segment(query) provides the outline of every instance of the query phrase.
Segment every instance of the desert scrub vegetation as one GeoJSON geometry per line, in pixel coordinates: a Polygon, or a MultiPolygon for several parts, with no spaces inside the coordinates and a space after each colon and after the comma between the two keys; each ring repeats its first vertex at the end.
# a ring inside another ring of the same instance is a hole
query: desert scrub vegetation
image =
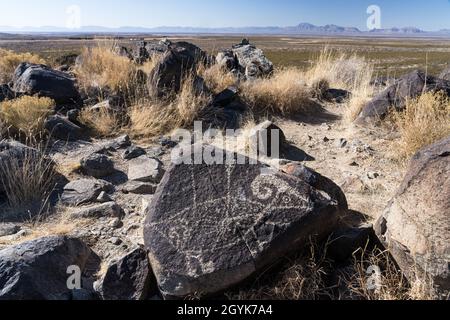
{"type": "Polygon", "coordinates": [[[35,218],[45,214],[48,208],[50,194],[54,190],[57,174],[53,162],[46,157],[43,152],[40,152],[36,149],[29,148],[24,150],[23,156],[19,158],[14,158],[8,161],[3,162],[0,166],[0,182],[3,187],[7,202],[6,210],[3,214],[20,219],[25,218],[35,218]]]}
{"type": "Polygon", "coordinates": [[[348,90],[351,94],[344,117],[350,122],[354,121],[366,103],[369,102],[374,93],[374,88],[371,83],[374,73],[374,65],[366,59],[351,53],[335,51],[325,47],[320,53],[314,61],[310,69],[306,72],[305,76],[309,85],[313,88],[320,88],[320,84],[327,83],[330,87],[348,90]]]}
{"type": "Polygon", "coordinates": [[[9,50],[1,49],[0,47],[0,83],[7,83],[11,81],[15,70],[19,65],[20,63],[25,62],[33,63],[38,64],[46,64],[46,61],[37,55],[29,53],[17,53],[13,51],[9,50]]]}
{"type": "Polygon", "coordinates": [[[119,133],[122,129],[125,124],[126,120],[126,116],[119,112],[110,109],[103,105],[101,105],[97,108],[85,108],[80,111],[79,121],[90,130],[92,135],[100,138],[111,137],[119,133]]]}
{"type": "Polygon", "coordinates": [[[418,98],[407,101],[405,110],[403,111],[394,113],[393,117],[395,125],[397,126],[400,134],[400,139],[394,143],[394,152],[397,158],[405,160],[409,158],[422,148],[435,142],[449,135],[450,133],[450,100],[447,95],[441,92],[434,93],[430,92],[423,94],[418,98]]]}
{"type": "Polygon", "coordinates": [[[346,264],[336,269],[336,263],[329,257],[328,250],[329,242],[318,244],[312,242],[309,251],[300,254],[292,259],[286,259],[282,265],[273,267],[260,275],[245,287],[231,291],[226,294],[228,298],[240,300],[356,300],[434,300],[437,296],[432,280],[412,270],[410,282],[398,268],[388,251],[376,247],[371,249],[365,248],[358,249],[346,264]],[[371,278],[372,273],[368,273],[371,267],[376,267],[379,272],[376,278],[371,278]]]}
{"type": "Polygon", "coordinates": [[[289,115],[304,112],[308,112],[311,105],[310,100],[310,92],[304,80],[304,74],[299,68],[283,68],[275,71],[272,77],[259,79],[252,81],[242,83],[240,89],[244,100],[252,109],[255,114],[264,114],[289,115]]]}
{"type": "Polygon", "coordinates": [[[28,96],[22,96],[22,97],[0,103],[0,119],[6,129],[15,133],[24,135],[26,137],[34,137],[42,134],[45,132],[44,123],[48,115],[52,112],[55,105],[54,101],[52,99],[44,97],[28,96]]]}
{"type": "Polygon", "coordinates": [[[75,66],[74,71],[78,80],[80,88],[87,90],[91,87],[108,88],[116,92],[128,92],[134,89],[136,70],[136,65],[126,57],[118,55],[115,51],[115,46],[113,42],[100,43],[98,46],[91,48],[83,48],[81,55],[81,62],[75,66]]]}
{"type": "Polygon", "coordinates": [[[183,78],[180,92],[176,96],[163,99],[158,99],[150,97],[137,101],[130,108],[129,114],[130,122],[129,131],[132,136],[142,138],[152,138],[160,135],[169,133],[174,130],[180,128],[184,128],[193,124],[195,120],[202,120],[201,116],[205,111],[211,101],[211,97],[204,93],[196,92],[194,85],[195,78],[193,74],[188,74],[183,78]]]}
{"type": "Polygon", "coordinates": [[[203,78],[207,86],[213,93],[217,94],[231,86],[235,86],[237,83],[237,81],[233,74],[226,70],[221,66],[216,64],[209,67],[207,67],[203,64],[200,64],[197,70],[197,74],[203,78]]]}

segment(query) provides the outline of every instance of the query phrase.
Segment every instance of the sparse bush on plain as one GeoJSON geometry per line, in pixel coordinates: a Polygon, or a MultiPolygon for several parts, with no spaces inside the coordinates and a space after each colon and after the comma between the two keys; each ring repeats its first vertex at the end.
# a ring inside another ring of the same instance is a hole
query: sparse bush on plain
{"type": "Polygon", "coordinates": [[[11,81],[15,70],[22,62],[26,62],[38,64],[46,64],[46,61],[37,55],[29,53],[17,53],[13,51],[9,50],[1,49],[0,47],[0,84],[7,83],[11,81]]]}
{"type": "Polygon", "coordinates": [[[422,148],[450,135],[450,99],[442,92],[435,93],[428,92],[415,99],[407,101],[405,110],[397,113],[393,114],[394,121],[398,128],[400,135],[400,140],[395,143],[394,146],[396,156],[401,159],[408,159],[422,148]]]}
{"type": "Polygon", "coordinates": [[[44,97],[26,96],[22,96],[22,97],[0,103],[0,118],[6,128],[18,133],[23,134],[27,137],[35,137],[41,134],[45,131],[44,126],[45,119],[53,110],[55,103],[52,99],[44,97]]]}

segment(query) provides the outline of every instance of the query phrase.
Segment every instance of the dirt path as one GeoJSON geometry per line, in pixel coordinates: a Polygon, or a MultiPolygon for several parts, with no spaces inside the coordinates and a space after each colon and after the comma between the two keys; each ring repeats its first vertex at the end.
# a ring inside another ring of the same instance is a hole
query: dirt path
{"type": "Polygon", "coordinates": [[[358,211],[369,217],[369,221],[373,222],[382,212],[400,184],[404,174],[405,169],[388,156],[392,149],[392,142],[396,137],[396,133],[390,133],[380,129],[372,129],[358,128],[346,122],[343,118],[345,105],[335,105],[329,104],[320,114],[299,120],[291,120],[281,119],[276,122],[283,130],[289,142],[307,153],[314,160],[305,162],[307,166],[330,178],[342,188],[347,197],[351,210],[358,211]]]}

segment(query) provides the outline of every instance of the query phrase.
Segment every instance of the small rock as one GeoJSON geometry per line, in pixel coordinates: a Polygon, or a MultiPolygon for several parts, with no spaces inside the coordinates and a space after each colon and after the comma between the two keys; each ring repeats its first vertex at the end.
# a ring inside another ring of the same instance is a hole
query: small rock
{"type": "Polygon", "coordinates": [[[146,154],[146,151],[143,149],[137,146],[133,145],[133,146],[127,148],[124,152],[122,156],[123,159],[125,160],[129,160],[140,157],[141,156],[146,154]]]}
{"type": "Polygon", "coordinates": [[[61,197],[61,201],[64,205],[73,206],[77,206],[96,201],[96,200],[102,191],[108,192],[113,190],[114,186],[106,181],[102,180],[80,179],[69,183],[64,187],[64,191],[61,197]]]}
{"type": "Polygon", "coordinates": [[[129,181],[124,187],[123,185],[122,191],[125,193],[137,194],[144,195],[153,194],[156,192],[157,186],[154,185],[149,183],[134,181],[129,181]]]}
{"type": "Polygon", "coordinates": [[[266,121],[252,128],[252,135],[253,141],[257,140],[257,150],[259,155],[264,155],[264,156],[280,158],[280,153],[284,148],[286,146],[287,142],[284,132],[277,126],[273,123],[269,121],[266,121]],[[271,145],[275,142],[276,145],[271,145]]]}
{"type": "Polygon", "coordinates": [[[323,139],[323,143],[324,141],[325,143],[330,141],[331,140],[327,137],[324,137],[323,139]]]}
{"type": "Polygon", "coordinates": [[[105,203],[113,201],[112,199],[106,192],[102,191],[99,196],[98,196],[96,200],[97,200],[97,202],[101,203],[105,203]]]}
{"type": "Polygon", "coordinates": [[[342,138],[337,141],[337,146],[340,148],[345,148],[347,146],[348,142],[345,138],[342,138]]]}
{"type": "Polygon", "coordinates": [[[321,126],[322,129],[329,131],[332,129],[330,125],[326,123],[323,123],[321,126]]]}
{"type": "Polygon", "coordinates": [[[116,218],[114,219],[110,222],[110,226],[115,229],[118,229],[122,227],[123,225],[123,223],[120,218],[116,218]]]}
{"type": "Polygon", "coordinates": [[[356,162],[354,161],[350,163],[349,166],[351,166],[356,167],[360,165],[356,162]]]}
{"type": "Polygon", "coordinates": [[[153,279],[146,251],[144,249],[138,248],[125,256],[118,261],[111,264],[108,269],[105,275],[96,286],[96,288],[104,300],[143,300],[147,298],[150,290],[156,287],[155,280],[153,279]]]}
{"type": "Polygon", "coordinates": [[[17,234],[20,230],[21,232],[21,227],[17,225],[8,223],[1,223],[0,226],[0,237],[9,236],[17,234]]]}
{"type": "Polygon", "coordinates": [[[118,217],[122,216],[122,209],[114,202],[110,202],[102,204],[92,206],[90,207],[81,209],[76,211],[72,213],[72,217],[77,218],[89,218],[112,217],[118,217]]]}
{"type": "Polygon", "coordinates": [[[368,174],[367,172],[367,177],[371,180],[377,179],[380,175],[376,172],[369,172],[368,174]]]}
{"type": "Polygon", "coordinates": [[[352,257],[353,253],[361,248],[365,248],[369,241],[375,238],[374,228],[372,224],[364,224],[358,227],[346,228],[342,229],[336,232],[331,240],[328,248],[328,252],[331,258],[333,258],[335,261],[342,262],[352,257]]]}
{"type": "Polygon", "coordinates": [[[175,141],[174,141],[167,137],[161,137],[159,140],[160,145],[163,147],[169,148],[170,149],[174,148],[179,144],[175,141]]]}
{"type": "Polygon", "coordinates": [[[105,177],[112,174],[115,170],[113,161],[105,155],[96,153],[94,153],[86,157],[81,160],[81,167],[84,173],[88,175],[96,178],[100,178],[105,177]]]}
{"type": "Polygon", "coordinates": [[[120,245],[122,242],[123,241],[119,238],[117,237],[113,237],[109,239],[109,242],[114,245],[120,245]]]}
{"type": "Polygon", "coordinates": [[[146,156],[142,156],[137,158],[130,161],[129,164],[128,176],[129,180],[134,181],[144,182],[159,183],[160,179],[162,178],[163,172],[162,166],[161,162],[153,158],[150,158],[146,156]]]}

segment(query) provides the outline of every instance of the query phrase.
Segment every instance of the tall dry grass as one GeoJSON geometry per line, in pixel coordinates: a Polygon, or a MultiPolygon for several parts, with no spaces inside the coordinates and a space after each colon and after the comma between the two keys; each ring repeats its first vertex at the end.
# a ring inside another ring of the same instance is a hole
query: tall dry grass
{"type": "Polygon", "coordinates": [[[85,108],[80,112],[79,119],[80,123],[86,126],[90,130],[92,135],[101,138],[111,137],[119,134],[121,130],[125,123],[125,116],[122,114],[113,110],[108,109],[106,106],[101,106],[99,109],[85,108]]]}
{"type": "Polygon", "coordinates": [[[374,73],[374,68],[373,64],[364,58],[351,53],[341,52],[327,48],[324,48],[314,61],[312,66],[305,74],[308,84],[313,87],[316,84],[325,81],[333,88],[348,90],[351,94],[347,109],[344,116],[350,122],[354,121],[364,105],[371,100],[374,93],[374,87],[371,83],[374,73]]]}
{"type": "Polygon", "coordinates": [[[286,68],[275,71],[272,77],[242,83],[240,87],[241,93],[244,100],[252,109],[255,114],[288,115],[304,112],[308,112],[311,106],[310,99],[310,92],[304,80],[304,74],[299,68],[286,68]]]}
{"type": "Polygon", "coordinates": [[[234,75],[220,66],[216,64],[208,67],[203,64],[200,64],[197,70],[197,74],[203,78],[207,86],[213,93],[217,94],[231,86],[234,86],[238,83],[234,75]]]}
{"type": "Polygon", "coordinates": [[[11,81],[15,70],[22,62],[26,62],[38,64],[46,64],[46,61],[37,55],[29,53],[17,53],[13,51],[9,50],[1,49],[0,47],[0,83],[7,83],[11,81]]]}
{"type": "Polygon", "coordinates": [[[448,96],[441,92],[436,93],[428,92],[415,99],[407,101],[405,110],[397,113],[393,115],[394,122],[398,128],[400,135],[400,139],[394,143],[393,149],[396,157],[405,160],[409,158],[422,148],[450,135],[450,100],[448,96]]]}
{"type": "Polygon", "coordinates": [[[161,100],[149,98],[138,101],[131,107],[129,112],[130,122],[130,126],[129,131],[132,136],[142,138],[153,138],[163,134],[169,133],[176,129],[187,127],[192,125],[195,120],[201,120],[198,117],[211,101],[211,97],[202,93],[197,93],[194,87],[194,76],[190,74],[183,79],[180,92],[176,96],[166,100],[161,100]]]}
{"type": "Polygon", "coordinates": [[[25,218],[32,218],[44,214],[48,207],[49,197],[55,186],[56,172],[52,161],[47,158],[43,153],[31,148],[24,151],[23,157],[13,159],[9,161],[2,162],[0,166],[0,179],[7,201],[7,210],[3,214],[11,217],[20,219],[25,218]]]}
{"type": "Polygon", "coordinates": [[[5,101],[0,104],[0,118],[3,123],[8,129],[18,133],[23,134],[27,137],[35,137],[44,133],[44,122],[48,115],[52,112],[55,105],[54,101],[52,99],[44,97],[41,98],[32,96],[24,96],[19,98],[5,101]]]}
{"type": "Polygon", "coordinates": [[[136,65],[126,57],[117,55],[115,51],[115,43],[110,41],[99,43],[98,47],[88,48],[83,48],[81,55],[81,63],[75,66],[74,71],[77,77],[80,87],[86,90],[91,87],[108,88],[115,92],[127,92],[133,90],[134,83],[133,78],[136,73],[136,65]]]}

